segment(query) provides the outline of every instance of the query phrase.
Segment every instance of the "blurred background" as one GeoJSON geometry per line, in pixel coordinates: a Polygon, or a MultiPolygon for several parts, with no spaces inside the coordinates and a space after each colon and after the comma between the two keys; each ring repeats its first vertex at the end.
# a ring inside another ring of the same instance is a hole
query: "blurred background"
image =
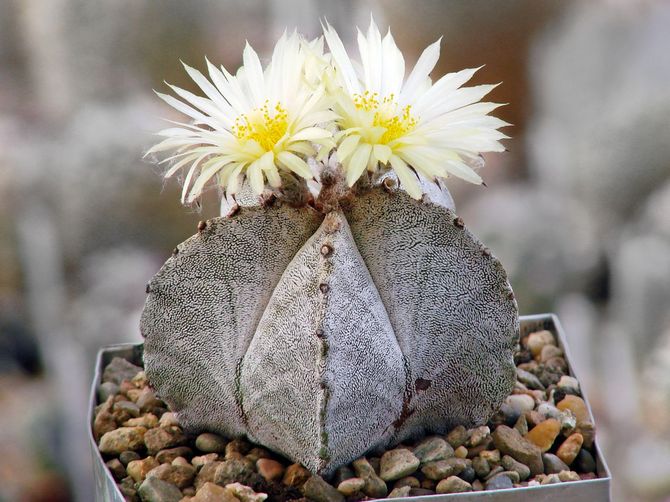
{"type": "Polygon", "coordinates": [[[157,167],[141,158],[167,117],[177,118],[151,91],[165,89],[163,80],[194,90],[178,60],[203,69],[204,55],[234,71],[240,64],[245,38],[265,56],[286,26],[317,37],[320,17],[326,16],[345,40],[354,41],[355,25],[365,27],[372,12],[383,31],[389,24],[410,66],[426,45],[443,35],[442,56],[434,75],[485,64],[472,83],[502,82],[490,99],[509,104],[497,114],[511,123],[507,153],[488,156],[483,175],[489,188],[473,187],[454,179],[448,186],[466,223],[500,258],[508,270],[523,314],[557,312],[566,329],[575,365],[596,414],[599,437],[614,475],[614,500],[670,500],[670,56],[670,1],[632,0],[418,0],[411,2],[396,0],[196,0],[3,0],[0,4],[0,453],[0,501],[93,500],[91,461],[85,432],[88,391],[97,349],[106,344],[140,341],[138,326],[145,285],[176,245],[194,232],[197,221],[217,214],[217,201],[206,198],[201,212],[179,206],[178,184],[161,181],[157,167]]]}

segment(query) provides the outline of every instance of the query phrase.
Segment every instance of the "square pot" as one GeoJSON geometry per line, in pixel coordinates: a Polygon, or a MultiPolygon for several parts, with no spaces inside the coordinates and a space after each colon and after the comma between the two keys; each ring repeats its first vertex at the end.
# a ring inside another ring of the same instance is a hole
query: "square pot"
{"type": "MultiPolygon", "coordinates": [[[[596,439],[594,446],[598,478],[594,479],[520,488],[452,494],[440,494],[392,499],[397,501],[428,502],[456,501],[460,502],[485,500],[498,502],[529,501],[556,501],[561,500],[599,502],[610,501],[610,489],[611,475],[596,439]]],[[[106,467],[93,436],[94,409],[97,403],[96,392],[106,365],[115,357],[121,357],[141,366],[142,361],[143,343],[110,346],[99,351],[97,358],[88,411],[90,425],[88,434],[92,452],[96,491],[96,501],[124,502],[125,500],[110,472],[106,467]]],[[[540,330],[549,330],[555,335],[569,368],[569,374],[578,378],[570,362],[571,358],[562,327],[554,314],[541,314],[520,317],[521,336],[540,330]]],[[[591,420],[595,424],[587,398],[582,389],[582,396],[588,407],[591,420]]]]}

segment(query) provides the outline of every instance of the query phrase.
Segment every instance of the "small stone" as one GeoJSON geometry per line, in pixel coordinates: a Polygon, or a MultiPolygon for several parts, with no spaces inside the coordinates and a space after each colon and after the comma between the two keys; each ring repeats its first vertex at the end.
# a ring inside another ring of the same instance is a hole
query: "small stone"
{"type": "Polygon", "coordinates": [[[421,464],[433,461],[446,459],[454,454],[454,450],[450,444],[442,438],[435,436],[424,439],[418,443],[413,450],[413,454],[420,460],[421,464]]]}
{"type": "Polygon", "coordinates": [[[370,462],[366,458],[362,457],[353,462],[352,464],[357,476],[365,480],[365,486],[363,491],[368,497],[379,498],[385,497],[388,493],[388,489],[386,484],[382,479],[378,477],[370,462]]]}
{"type": "Polygon", "coordinates": [[[553,358],[560,357],[563,355],[563,351],[558,347],[551,345],[547,345],[542,348],[540,355],[540,362],[545,363],[553,358]]]}
{"type": "Polygon", "coordinates": [[[484,490],[484,486],[481,480],[477,479],[472,483],[473,491],[482,491],[484,490]]]}
{"type": "Polygon", "coordinates": [[[577,420],[575,416],[571,410],[567,409],[565,411],[561,412],[558,418],[561,424],[561,429],[564,435],[568,435],[574,431],[577,426],[577,420]]]}
{"type": "Polygon", "coordinates": [[[495,476],[486,482],[485,488],[487,491],[492,490],[513,488],[513,482],[509,477],[505,475],[500,474],[495,476]]]}
{"type": "Polygon", "coordinates": [[[118,413],[121,412],[125,412],[132,417],[138,417],[140,414],[140,409],[137,404],[130,401],[123,400],[115,403],[113,407],[113,411],[118,413]]]}
{"type": "Polygon", "coordinates": [[[556,454],[566,465],[570,466],[573,462],[581,449],[583,442],[583,436],[579,433],[574,433],[565,440],[557,450],[556,454]]]}
{"type": "Polygon", "coordinates": [[[125,394],[129,400],[135,403],[137,402],[137,400],[142,392],[142,389],[132,388],[130,388],[125,391],[125,394]]]}
{"type": "Polygon", "coordinates": [[[520,475],[515,471],[507,470],[509,471],[503,471],[497,476],[506,476],[511,480],[513,484],[518,484],[520,481],[520,475]]]}
{"type": "Polygon", "coordinates": [[[181,491],[174,485],[155,477],[149,477],[143,481],[139,488],[138,492],[143,502],[179,502],[182,497],[181,491]]]}
{"type": "Polygon", "coordinates": [[[535,400],[530,396],[526,394],[514,394],[509,396],[505,399],[505,403],[509,405],[517,414],[522,414],[535,408],[535,400]]]}
{"type": "Polygon", "coordinates": [[[217,469],[223,463],[218,461],[212,461],[202,465],[197,474],[194,483],[196,490],[200,489],[205,483],[210,482],[214,482],[217,469]]]}
{"type": "Polygon", "coordinates": [[[576,418],[578,426],[583,423],[590,423],[590,418],[588,410],[585,402],[581,397],[572,395],[567,395],[557,404],[557,408],[562,411],[568,409],[572,411],[576,418]]]}
{"type": "Polygon", "coordinates": [[[562,471],[558,473],[559,480],[562,482],[579,481],[580,481],[580,475],[573,471],[562,471]]]}
{"type": "Polygon", "coordinates": [[[514,429],[518,431],[520,435],[525,436],[528,432],[528,425],[526,417],[524,414],[521,414],[514,425],[514,429]]]}
{"type": "Polygon", "coordinates": [[[152,410],[155,408],[160,408],[165,406],[165,404],[155,396],[155,394],[149,387],[145,387],[142,391],[137,399],[136,404],[140,408],[142,412],[147,412],[152,410]]]}
{"type": "Polygon", "coordinates": [[[546,388],[535,375],[528,371],[518,368],[517,369],[517,379],[527,387],[527,388],[532,389],[544,390],[546,388]]]}
{"type": "Polygon", "coordinates": [[[449,459],[431,462],[423,466],[421,470],[425,476],[429,479],[437,481],[441,480],[453,475],[457,475],[466,468],[468,464],[466,460],[453,457],[449,459]]]}
{"type": "Polygon", "coordinates": [[[567,394],[578,395],[580,394],[580,388],[578,380],[571,376],[565,375],[560,378],[557,384],[557,387],[567,394]]]}
{"type": "Polygon", "coordinates": [[[144,436],[144,442],[146,445],[149,454],[155,454],[161,450],[186,445],[187,439],[180,427],[176,426],[170,426],[168,427],[160,427],[148,430],[144,436]]]}
{"type": "Polygon", "coordinates": [[[225,453],[227,442],[223,437],[213,433],[203,433],[198,435],[195,441],[196,448],[205,453],[225,453]]]}
{"type": "Polygon", "coordinates": [[[580,433],[583,437],[583,447],[592,448],[593,444],[595,440],[595,429],[593,423],[589,422],[583,422],[578,424],[574,431],[580,433]]]}
{"type": "Polygon", "coordinates": [[[504,472],[504,468],[502,466],[498,465],[499,466],[492,466],[492,468],[490,472],[485,478],[485,480],[488,480],[503,472],[504,472]]]}
{"type": "Polygon", "coordinates": [[[468,450],[465,446],[461,445],[455,450],[454,451],[454,456],[458,458],[467,458],[468,454],[468,450]]]}
{"type": "Polygon", "coordinates": [[[127,466],[130,462],[134,460],[138,460],[141,458],[139,454],[134,451],[124,451],[119,455],[119,459],[124,466],[127,466]]]}
{"type": "Polygon", "coordinates": [[[181,457],[189,458],[194,454],[190,447],[184,446],[177,447],[161,450],[155,455],[157,461],[162,464],[165,463],[172,463],[176,458],[181,457]]]}
{"type": "Polygon", "coordinates": [[[218,460],[218,454],[214,453],[204,455],[192,457],[191,463],[194,467],[199,468],[208,463],[213,462],[218,460]]]}
{"type": "Polygon", "coordinates": [[[470,483],[467,482],[456,476],[451,476],[447,478],[442,480],[437,484],[436,489],[436,493],[440,494],[457,493],[469,492],[472,491],[472,487],[470,483]]]}
{"type": "Polygon", "coordinates": [[[316,502],[345,502],[345,496],[326,482],[320,476],[311,476],[303,486],[302,490],[305,497],[312,499],[316,502]]]}
{"type": "Polygon", "coordinates": [[[523,438],[518,431],[507,426],[501,425],[495,429],[492,435],[495,446],[501,453],[510,455],[516,460],[528,466],[531,470],[531,474],[534,475],[542,473],[544,469],[542,461],[541,451],[537,446],[523,438]]]}
{"type": "MultiPolygon", "coordinates": [[[[545,369],[551,371],[556,377],[551,379],[551,383],[545,385],[555,384],[559,381],[561,376],[562,376],[568,372],[568,367],[567,363],[563,357],[555,357],[546,361],[544,364],[545,369]]],[[[543,379],[539,375],[541,382],[543,379]]]]}
{"type": "Polygon", "coordinates": [[[526,420],[529,428],[530,429],[534,427],[545,420],[547,418],[536,410],[534,410],[525,413],[526,420]]]}
{"type": "Polygon", "coordinates": [[[104,382],[98,386],[97,391],[97,395],[99,403],[103,403],[111,396],[113,396],[119,392],[119,386],[113,382],[104,382]]]}
{"type": "Polygon", "coordinates": [[[125,466],[121,462],[120,460],[116,458],[106,462],[106,466],[112,474],[115,479],[119,480],[123,479],[127,475],[125,466]]]}
{"type": "Polygon", "coordinates": [[[549,418],[558,419],[563,413],[554,406],[547,402],[543,402],[538,405],[537,410],[540,413],[547,419],[549,418]]]}
{"type": "Polygon", "coordinates": [[[555,419],[548,419],[539,424],[529,431],[525,438],[540,448],[543,453],[550,450],[556,438],[559,434],[561,430],[561,425],[559,421],[555,419]]]}
{"type": "Polygon", "coordinates": [[[242,502],[262,502],[267,499],[268,495],[264,493],[258,493],[248,486],[235,482],[237,483],[227,484],[225,488],[242,502]]]}
{"type": "Polygon", "coordinates": [[[391,499],[392,498],[398,498],[405,497],[409,496],[412,490],[412,487],[408,486],[401,486],[403,487],[398,487],[393,489],[389,494],[387,498],[391,499]]]}
{"type": "Polygon", "coordinates": [[[551,473],[546,476],[542,480],[540,484],[543,485],[553,484],[560,483],[561,481],[559,476],[555,473],[551,473]]]}
{"type": "Polygon", "coordinates": [[[488,450],[480,452],[479,456],[489,462],[489,464],[496,464],[500,463],[501,459],[501,454],[499,450],[495,449],[496,450],[488,450]]]}
{"type": "Polygon", "coordinates": [[[469,438],[466,443],[468,447],[475,447],[481,444],[491,432],[489,426],[481,426],[476,428],[472,429],[469,438]]]}
{"type": "Polygon", "coordinates": [[[142,482],[146,477],[149,472],[154,469],[160,465],[154,457],[150,456],[140,460],[134,460],[128,463],[126,470],[128,475],[137,483],[142,482]]]}
{"type": "Polygon", "coordinates": [[[282,480],[283,484],[294,487],[298,487],[302,485],[309,479],[311,475],[308,470],[299,464],[295,463],[287,467],[282,480]]]}
{"type": "Polygon", "coordinates": [[[544,465],[544,472],[547,474],[557,474],[564,470],[569,470],[569,468],[560,458],[553,454],[549,453],[543,453],[542,458],[544,465]]]}
{"type": "Polygon", "coordinates": [[[225,450],[225,455],[226,459],[237,458],[245,455],[250,451],[251,445],[247,442],[243,440],[238,438],[231,441],[226,445],[225,450]]]}
{"type": "Polygon", "coordinates": [[[508,471],[512,471],[516,472],[519,476],[520,481],[523,481],[530,477],[530,468],[524,464],[515,460],[510,455],[505,455],[502,460],[502,466],[508,471]]]}
{"type": "Polygon", "coordinates": [[[394,483],[394,488],[405,487],[403,486],[408,486],[412,488],[420,486],[420,482],[416,477],[412,476],[408,476],[400,479],[396,481],[395,485],[394,483]]]}
{"type": "Polygon", "coordinates": [[[474,469],[471,465],[469,465],[462,471],[458,474],[458,477],[465,481],[469,483],[472,483],[476,478],[476,473],[474,469]]]}
{"type": "Polygon", "coordinates": [[[271,458],[270,452],[264,448],[258,447],[254,447],[246,454],[246,458],[254,462],[262,458],[271,458]]]}
{"type": "Polygon", "coordinates": [[[415,472],[418,468],[420,464],[420,460],[409,450],[402,448],[386,451],[382,456],[380,463],[380,477],[385,481],[393,481],[409,475],[415,472]]]}
{"type": "Polygon", "coordinates": [[[526,340],[526,346],[530,351],[533,357],[538,357],[540,354],[543,347],[547,345],[556,345],[555,339],[552,333],[546,330],[530,334],[526,340]]]}
{"type": "Polygon", "coordinates": [[[135,501],[138,500],[137,491],[135,488],[135,483],[133,479],[128,476],[120,481],[118,485],[119,490],[125,498],[127,500],[135,501]]]}
{"type": "Polygon", "coordinates": [[[178,426],[180,425],[174,412],[166,412],[162,414],[159,420],[159,426],[166,428],[172,426],[178,426]]]}
{"type": "Polygon", "coordinates": [[[143,447],[144,443],[143,439],[147,430],[142,427],[121,427],[112,431],[105,433],[101,438],[99,444],[99,450],[103,453],[113,455],[118,455],[127,450],[136,451],[143,447]]]}
{"type": "Polygon", "coordinates": [[[144,370],[143,370],[139,372],[131,379],[131,383],[136,387],[139,388],[143,388],[147,386],[148,384],[148,379],[144,370]]]}
{"type": "Polygon", "coordinates": [[[185,466],[191,468],[195,468],[192,465],[186,458],[182,457],[176,457],[171,463],[171,465],[178,466],[185,466]]]}
{"type": "Polygon", "coordinates": [[[238,502],[239,500],[229,491],[225,488],[208,481],[207,483],[203,484],[193,497],[192,502],[238,502]]]}
{"type": "Polygon", "coordinates": [[[472,462],[472,466],[477,476],[481,478],[485,478],[490,472],[490,467],[489,462],[480,456],[474,458],[472,462]]]}
{"type": "Polygon", "coordinates": [[[589,451],[584,448],[582,448],[579,452],[575,460],[574,465],[579,471],[584,472],[595,472],[596,468],[596,463],[592,455],[589,451]]]}
{"type": "Polygon", "coordinates": [[[337,488],[338,491],[347,497],[355,494],[358,492],[362,491],[365,485],[365,480],[357,477],[353,477],[345,480],[340,483],[337,488]]]}
{"type": "Polygon", "coordinates": [[[266,481],[270,482],[278,480],[282,478],[284,474],[285,469],[283,465],[279,462],[268,458],[259,458],[256,462],[258,472],[266,481]]]}
{"type": "Polygon", "coordinates": [[[216,470],[214,477],[214,482],[221,485],[225,485],[239,481],[243,482],[247,480],[250,475],[254,473],[253,464],[247,460],[229,459],[221,463],[216,470]]]}
{"type": "Polygon", "coordinates": [[[136,418],[132,418],[128,420],[121,425],[131,427],[139,426],[144,427],[148,429],[156,427],[158,424],[158,418],[153,414],[149,413],[136,418]]]}
{"type": "Polygon", "coordinates": [[[112,382],[119,385],[125,380],[130,381],[143,369],[122,358],[114,357],[110,363],[106,366],[102,376],[102,382],[112,382]]]}
{"type": "Polygon", "coordinates": [[[192,484],[195,476],[195,469],[192,465],[182,466],[170,464],[162,464],[147,473],[147,478],[153,476],[173,484],[181,489],[192,484]]]}
{"type": "Polygon", "coordinates": [[[453,447],[451,448],[456,448],[464,444],[468,437],[467,430],[464,426],[460,425],[450,431],[446,437],[447,442],[453,447]]]}
{"type": "Polygon", "coordinates": [[[94,419],[93,428],[94,435],[96,439],[100,439],[104,435],[109,432],[113,431],[118,427],[115,419],[111,412],[113,405],[113,396],[110,396],[103,404],[99,406],[94,419]]]}

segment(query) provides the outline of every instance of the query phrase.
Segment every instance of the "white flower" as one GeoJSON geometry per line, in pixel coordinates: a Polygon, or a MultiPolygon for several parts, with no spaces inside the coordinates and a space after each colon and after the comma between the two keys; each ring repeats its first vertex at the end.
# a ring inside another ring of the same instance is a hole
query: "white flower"
{"type": "Polygon", "coordinates": [[[324,32],[341,85],[341,91],[336,97],[335,110],[339,116],[337,123],[341,129],[336,138],[339,144],[336,154],[344,167],[348,184],[352,186],[366,169],[373,172],[382,164],[392,166],[406,192],[418,199],[422,193],[415,171],[431,181],[453,175],[476,184],[483,183],[480,177],[468,164],[478,163],[481,152],[505,150],[498,140],[508,137],[496,130],[509,124],[488,114],[501,104],[479,102],[495,85],[484,85],[461,88],[478,69],[469,69],[445,75],[432,84],[429,75],[439,58],[439,40],[425,49],[406,80],[404,59],[389,31],[383,39],[375,23],[371,20],[367,36],[358,31],[358,45],[361,59],[360,64],[352,62],[335,30],[329,25],[324,26],[324,32]]]}
{"type": "Polygon", "coordinates": [[[305,160],[316,155],[320,146],[324,156],[334,147],[332,132],[320,126],[335,119],[330,100],[323,85],[310,85],[305,75],[306,60],[318,52],[318,43],[307,44],[296,33],[282,36],[275,46],[270,63],[264,70],[255,51],[247,43],[243,55],[243,65],[234,76],[224,68],[218,69],[207,60],[209,80],[198,71],[185,65],[186,70],[207,97],[202,97],[175,86],[169,86],[182,100],[169,95],[157,93],[164,101],[193,120],[192,124],[174,123],[177,127],[163,130],[158,134],[167,138],[151,148],[147,153],[170,151],[174,154],[161,162],[175,162],[164,176],[170,177],[183,168],[186,172],[182,194],[182,203],[192,203],[198,198],[209,181],[215,178],[225,194],[235,194],[239,188],[241,178],[246,176],[254,192],[260,194],[265,186],[266,179],[273,188],[281,185],[281,173],[290,171],[305,179],[311,179],[313,174],[305,160]]]}

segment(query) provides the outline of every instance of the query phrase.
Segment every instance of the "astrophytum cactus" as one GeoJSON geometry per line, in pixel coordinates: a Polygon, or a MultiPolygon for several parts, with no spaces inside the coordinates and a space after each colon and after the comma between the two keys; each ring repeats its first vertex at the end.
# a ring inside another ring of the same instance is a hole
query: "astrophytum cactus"
{"type": "Polygon", "coordinates": [[[160,132],[167,138],[150,151],[173,151],[167,177],[185,167],[183,201],[194,202],[212,179],[224,197],[223,216],[199,223],[198,233],[180,245],[147,286],[148,297],[141,321],[146,375],[188,432],[214,431],[230,437],[245,436],[325,476],[368,451],[428,433],[443,433],[457,424],[469,426],[486,423],[512,389],[515,378],[513,355],[518,336],[518,309],[503,267],[463,225],[441,180],[452,174],[477,184],[483,182],[474,169],[483,151],[500,151],[502,121],[488,115],[498,104],[478,102],[491,86],[461,87],[476,70],[447,74],[432,86],[428,76],[439,55],[439,42],[428,47],[405,82],[403,60],[389,32],[383,39],[372,21],[367,37],[359,35],[365,77],[360,80],[335,31],[327,25],[323,31],[333,56],[325,55],[319,41],[307,42],[294,35],[281,38],[265,71],[250,46],[244,51],[244,67],[234,75],[207,63],[211,81],[192,68],[186,69],[208,98],[174,87],[183,101],[162,94],[163,99],[195,121],[160,132]]]}

